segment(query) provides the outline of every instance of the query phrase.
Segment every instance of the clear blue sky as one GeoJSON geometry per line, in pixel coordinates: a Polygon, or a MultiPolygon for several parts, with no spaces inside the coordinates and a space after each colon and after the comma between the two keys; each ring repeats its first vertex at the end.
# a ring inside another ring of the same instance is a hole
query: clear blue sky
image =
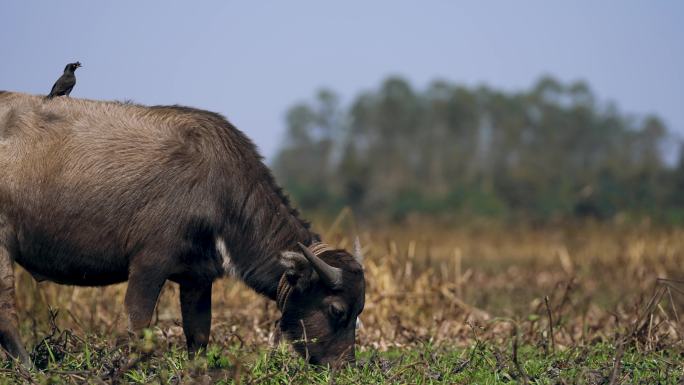
{"type": "Polygon", "coordinates": [[[420,89],[436,78],[472,85],[482,83],[511,90],[529,87],[541,74],[550,74],[564,80],[586,79],[602,100],[614,100],[622,110],[638,115],[654,113],[662,117],[670,129],[684,133],[684,2],[675,0],[627,1],[406,1],[400,0],[346,1],[201,1],[193,2],[161,1],[7,1],[0,2],[0,89],[46,94],[67,62],[80,60],[85,66],[77,72],[78,83],[71,96],[99,99],[130,99],[143,104],[183,104],[221,112],[257,142],[263,154],[272,157],[283,137],[285,110],[294,103],[311,97],[317,88],[325,86],[337,91],[348,101],[361,90],[374,88],[388,75],[403,75],[420,89]]]}

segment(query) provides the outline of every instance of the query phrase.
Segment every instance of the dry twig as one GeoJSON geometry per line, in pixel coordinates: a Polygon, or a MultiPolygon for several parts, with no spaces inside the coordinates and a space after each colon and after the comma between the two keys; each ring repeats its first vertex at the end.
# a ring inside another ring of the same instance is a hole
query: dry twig
{"type": "Polygon", "coordinates": [[[548,331],[549,335],[548,337],[551,342],[551,349],[552,353],[555,352],[555,340],[553,326],[553,320],[551,310],[549,303],[549,297],[545,295],[544,299],[547,311],[548,321],[548,331]]]}

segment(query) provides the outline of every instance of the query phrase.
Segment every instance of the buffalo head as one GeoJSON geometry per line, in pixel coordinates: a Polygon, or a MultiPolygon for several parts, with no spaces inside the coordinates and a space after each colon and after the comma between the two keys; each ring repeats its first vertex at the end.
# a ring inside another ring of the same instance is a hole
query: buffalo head
{"type": "Polygon", "coordinates": [[[354,360],[355,333],[358,317],[364,306],[365,284],[359,246],[355,257],[344,250],[334,249],[320,242],[309,247],[299,244],[301,250],[284,252],[282,260],[286,270],[278,290],[278,303],[282,313],[280,324],[280,332],[292,342],[295,350],[314,364],[329,364],[334,366],[354,360]]]}

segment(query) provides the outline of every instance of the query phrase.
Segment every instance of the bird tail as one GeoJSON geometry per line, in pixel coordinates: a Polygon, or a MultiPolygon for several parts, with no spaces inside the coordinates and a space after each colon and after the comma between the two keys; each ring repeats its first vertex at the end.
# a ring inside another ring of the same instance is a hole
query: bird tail
{"type": "Polygon", "coordinates": [[[43,98],[46,99],[51,99],[55,96],[51,93],[47,95],[43,98]]]}

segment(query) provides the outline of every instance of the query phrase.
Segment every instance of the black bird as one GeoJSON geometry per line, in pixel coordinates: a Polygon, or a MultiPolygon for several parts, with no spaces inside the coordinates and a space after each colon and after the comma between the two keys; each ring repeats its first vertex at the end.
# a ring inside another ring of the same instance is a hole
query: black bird
{"type": "Polygon", "coordinates": [[[56,81],[47,97],[47,98],[51,98],[57,96],[69,95],[76,83],[75,70],[80,67],[81,67],[81,63],[77,61],[78,62],[67,64],[65,68],[62,76],[56,81]]]}

